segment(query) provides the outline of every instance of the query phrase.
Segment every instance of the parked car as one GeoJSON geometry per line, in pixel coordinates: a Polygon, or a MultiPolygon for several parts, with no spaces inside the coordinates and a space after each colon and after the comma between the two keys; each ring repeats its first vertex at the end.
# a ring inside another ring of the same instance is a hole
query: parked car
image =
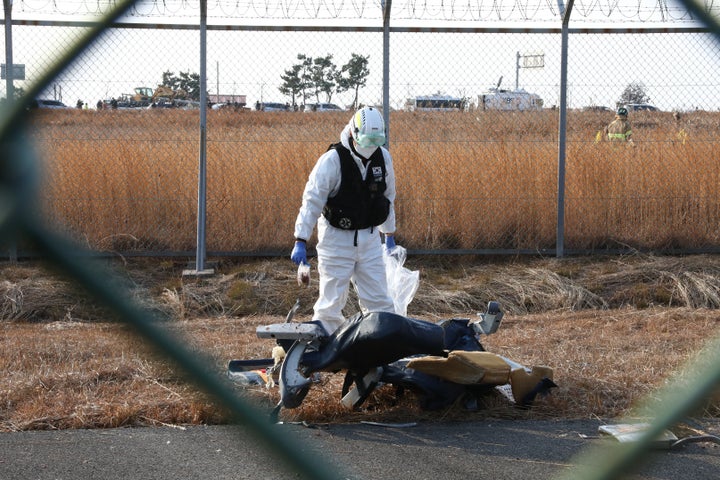
{"type": "Polygon", "coordinates": [[[42,109],[65,109],[70,108],[62,102],[57,100],[43,99],[36,99],[31,102],[30,108],[35,109],[35,108],[42,109]]]}
{"type": "Polygon", "coordinates": [[[261,103],[257,101],[256,106],[256,110],[261,111],[290,111],[291,109],[290,105],[286,103],[266,102],[261,103]]]}
{"type": "Polygon", "coordinates": [[[632,104],[628,104],[624,105],[627,110],[630,111],[658,111],[660,110],[656,107],[650,104],[642,103],[630,103],[632,104]]]}
{"type": "Polygon", "coordinates": [[[604,112],[612,112],[614,111],[610,108],[605,106],[598,106],[592,105],[594,106],[587,106],[583,107],[583,111],[604,112]]]}
{"type": "Polygon", "coordinates": [[[305,111],[322,112],[343,111],[345,110],[335,104],[331,103],[318,103],[316,104],[311,104],[305,105],[305,111]]]}

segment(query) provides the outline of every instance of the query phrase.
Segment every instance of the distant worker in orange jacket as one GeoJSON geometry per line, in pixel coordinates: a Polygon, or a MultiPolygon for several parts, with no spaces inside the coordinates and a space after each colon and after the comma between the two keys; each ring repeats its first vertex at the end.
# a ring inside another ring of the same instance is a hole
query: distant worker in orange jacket
{"type": "Polygon", "coordinates": [[[625,107],[621,107],[617,110],[615,118],[604,130],[608,140],[610,141],[629,142],[633,143],[632,136],[632,131],[631,126],[627,118],[628,112],[625,107]]]}

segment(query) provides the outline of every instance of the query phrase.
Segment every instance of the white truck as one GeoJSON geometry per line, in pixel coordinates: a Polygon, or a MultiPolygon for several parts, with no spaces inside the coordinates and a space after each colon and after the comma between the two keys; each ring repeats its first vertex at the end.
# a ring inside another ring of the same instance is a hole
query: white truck
{"type": "Polygon", "coordinates": [[[521,88],[511,90],[501,89],[500,85],[502,81],[502,76],[497,85],[478,95],[478,99],[477,110],[484,110],[524,111],[541,110],[543,107],[543,100],[539,95],[528,92],[521,88]]]}

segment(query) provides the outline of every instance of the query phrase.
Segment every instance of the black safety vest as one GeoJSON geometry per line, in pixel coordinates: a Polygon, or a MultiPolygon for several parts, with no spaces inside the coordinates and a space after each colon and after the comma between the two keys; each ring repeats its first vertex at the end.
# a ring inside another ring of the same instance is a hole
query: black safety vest
{"type": "Polygon", "coordinates": [[[335,149],[339,155],[341,168],[341,181],[339,189],[336,195],[328,199],[322,213],[332,226],[345,230],[360,230],[380,225],[387,219],[390,209],[390,202],[384,195],[386,188],[386,168],[383,154],[379,146],[368,161],[366,178],[364,180],[349,149],[338,143],[329,146],[328,150],[335,149]]]}

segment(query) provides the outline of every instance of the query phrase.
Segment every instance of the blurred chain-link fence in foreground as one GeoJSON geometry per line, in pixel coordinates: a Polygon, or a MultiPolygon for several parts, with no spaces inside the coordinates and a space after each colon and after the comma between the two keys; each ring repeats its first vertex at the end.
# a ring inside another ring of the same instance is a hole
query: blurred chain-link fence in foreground
{"type": "MultiPolygon", "coordinates": [[[[370,81],[359,89],[362,103],[402,103],[390,114],[390,138],[405,192],[397,205],[406,217],[404,239],[415,248],[539,248],[552,242],[554,193],[566,185],[553,183],[555,161],[567,171],[567,218],[567,244],[594,247],[621,241],[685,245],[691,236],[701,237],[698,247],[716,246],[713,215],[717,214],[717,174],[712,147],[718,132],[716,109],[717,44],[706,31],[659,34],[650,56],[647,31],[626,45],[613,45],[612,36],[589,34],[584,57],[568,62],[559,79],[550,75],[523,81],[528,91],[560,91],[558,120],[548,107],[553,95],[544,92],[543,109],[485,108],[493,100],[476,94],[462,73],[478,60],[476,75],[497,75],[492,46],[472,44],[492,32],[434,33],[424,45],[420,39],[431,32],[410,27],[394,35],[413,43],[413,52],[392,54],[407,72],[407,85],[393,83],[388,95],[370,81]],[[607,85],[621,85],[652,67],[659,70],[641,88],[664,112],[633,110],[635,146],[609,144],[602,140],[602,125],[612,113],[599,108],[613,101],[602,92],[607,85]],[[463,100],[458,111],[425,111],[440,94],[455,88],[463,100]],[[450,37],[458,43],[439,47],[450,37]],[[424,78],[433,69],[436,81],[424,78]]],[[[236,396],[200,356],[125,297],[106,273],[76,257],[78,246],[51,231],[60,228],[93,249],[121,248],[166,252],[193,247],[192,229],[196,156],[208,159],[208,239],[211,247],[242,251],[280,247],[291,218],[304,178],[317,151],[332,140],[349,115],[324,106],[305,112],[269,112],[270,79],[256,84],[260,111],[243,111],[234,95],[226,108],[209,112],[206,146],[204,109],[200,109],[200,128],[193,127],[195,114],[187,98],[152,99],[175,106],[138,109],[129,103],[147,101],[112,94],[106,110],[103,94],[94,111],[82,100],[73,111],[40,108],[24,111],[42,92],[90,99],[90,83],[101,83],[113,90],[155,79],[166,68],[193,70],[196,59],[180,60],[186,30],[178,27],[131,48],[131,41],[112,41],[115,35],[141,35],[116,24],[132,2],[119,3],[94,26],[54,25],[47,38],[40,38],[43,25],[13,24],[35,30],[22,41],[9,35],[9,2],[5,2],[6,24],[7,92],[14,90],[13,79],[25,78],[27,95],[0,110],[0,240],[14,245],[20,238],[152,342],[205,389],[226,405],[235,419],[249,429],[297,475],[315,479],[338,478],[329,465],[304,454],[293,438],[272,428],[266,418],[236,396]],[[158,64],[158,71],[147,77],[130,73],[136,66],[158,64]],[[21,60],[20,50],[32,44],[47,47],[21,60]],[[99,64],[115,66],[106,76],[96,72],[99,64]],[[34,69],[20,62],[40,63],[46,57],[49,62],[34,69]]],[[[717,338],[698,354],[699,360],[638,411],[656,420],[637,443],[590,451],[565,478],[615,478],[647,451],[656,435],[691,411],[719,382],[717,338]]],[[[376,52],[376,32],[308,30],[312,39],[339,32],[342,38],[323,41],[322,51],[347,43],[348,51],[376,52]]],[[[264,66],[272,57],[272,35],[264,43],[234,44],[232,56],[258,56],[264,66]]],[[[517,43],[535,37],[523,29],[507,36],[517,43]]],[[[551,60],[543,53],[529,56],[533,69],[551,60]]],[[[133,11],[161,9],[161,4],[139,2],[133,11]]],[[[720,25],[708,17],[715,38],[720,38],[720,25]]],[[[662,1],[657,5],[663,19],[671,13],[662,1]]],[[[309,47],[294,37],[291,50],[309,47]]],[[[21,12],[32,11],[30,2],[19,2],[21,12]]],[[[706,10],[693,9],[693,16],[702,18],[706,10]]],[[[537,39],[556,38],[552,30],[537,39]]],[[[270,27],[250,29],[257,36],[270,27]]],[[[279,27],[277,37],[292,34],[279,27]]],[[[250,83],[240,87],[253,95],[250,83]]],[[[415,13],[408,3],[401,11],[415,13]]]]}

